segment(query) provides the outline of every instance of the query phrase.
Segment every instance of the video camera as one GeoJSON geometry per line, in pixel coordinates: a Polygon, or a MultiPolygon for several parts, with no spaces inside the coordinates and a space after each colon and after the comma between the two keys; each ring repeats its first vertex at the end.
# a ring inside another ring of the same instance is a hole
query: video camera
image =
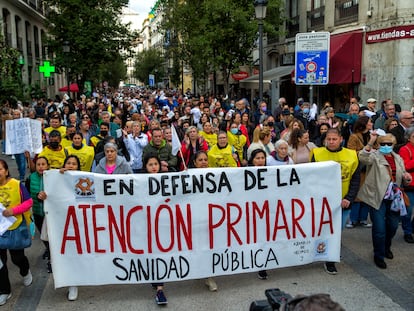
{"type": "Polygon", "coordinates": [[[261,300],[253,301],[250,306],[250,311],[273,311],[271,310],[289,311],[290,309],[288,303],[292,298],[292,296],[284,292],[277,288],[269,289],[265,290],[265,294],[268,300],[261,300]]]}

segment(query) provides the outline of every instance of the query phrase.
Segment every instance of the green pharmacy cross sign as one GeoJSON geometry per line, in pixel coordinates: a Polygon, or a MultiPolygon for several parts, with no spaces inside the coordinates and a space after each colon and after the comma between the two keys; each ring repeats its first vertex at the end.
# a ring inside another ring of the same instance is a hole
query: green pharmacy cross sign
{"type": "Polygon", "coordinates": [[[45,77],[50,77],[52,72],[53,74],[55,71],[55,66],[51,66],[49,61],[44,61],[43,66],[39,66],[39,72],[44,74],[45,77]]]}

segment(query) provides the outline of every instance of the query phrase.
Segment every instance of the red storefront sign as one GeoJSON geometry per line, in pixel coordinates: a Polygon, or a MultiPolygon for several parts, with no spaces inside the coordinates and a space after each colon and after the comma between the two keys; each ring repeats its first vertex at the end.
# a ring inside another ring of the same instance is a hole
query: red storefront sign
{"type": "Polygon", "coordinates": [[[239,81],[244,79],[248,77],[249,77],[249,73],[247,72],[242,71],[235,73],[231,75],[234,80],[239,81]]]}
{"type": "Polygon", "coordinates": [[[388,41],[404,39],[414,39],[414,25],[406,25],[402,26],[398,26],[372,31],[366,33],[366,43],[369,44],[388,41]]]}

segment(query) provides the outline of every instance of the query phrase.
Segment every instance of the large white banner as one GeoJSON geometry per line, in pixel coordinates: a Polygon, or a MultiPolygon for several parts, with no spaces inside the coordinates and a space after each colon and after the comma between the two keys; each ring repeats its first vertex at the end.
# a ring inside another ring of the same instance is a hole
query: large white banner
{"type": "Polygon", "coordinates": [[[43,147],[42,142],[42,138],[41,121],[28,118],[19,118],[21,119],[6,120],[6,154],[19,154],[28,151],[32,153],[40,153],[43,147]]]}
{"type": "Polygon", "coordinates": [[[207,169],[195,169],[177,173],[120,175],[105,175],[82,172],[66,172],[62,175],[56,170],[46,172],[44,184],[48,197],[45,203],[55,286],[112,284],[162,282],[201,278],[307,264],[316,261],[339,261],[341,233],[341,177],[339,164],[332,162],[324,162],[291,166],[207,169]]]}

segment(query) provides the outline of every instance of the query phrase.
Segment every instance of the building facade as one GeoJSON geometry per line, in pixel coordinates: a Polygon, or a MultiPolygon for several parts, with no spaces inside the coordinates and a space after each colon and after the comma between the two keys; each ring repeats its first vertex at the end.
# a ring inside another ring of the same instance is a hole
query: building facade
{"type": "Polygon", "coordinates": [[[42,0],[4,0],[0,2],[1,18],[2,25],[1,29],[3,37],[7,45],[18,50],[22,57],[21,71],[23,83],[27,86],[38,87],[43,90],[49,95],[58,93],[58,86],[65,85],[65,80],[63,75],[57,74],[52,74],[50,78],[45,78],[43,74],[39,72],[39,68],[45,60],[49,60],[53,58],[49,54],[44,40],[46,36],[46,29],[44,25],[45,16],[49,9],[42,0]]]}
{"type": "MultiPolygon", "coordinates": [[[[314,101],[320,104],[326,100],[331,101],[338,110],[342,109],[352,96],[360,96],[362,104],[369,98],[374,97],[380,102],[385,99],[391,98],[405,109],[411,109],[414,92],[414,4],[412,0],[372,0],[368,1],[350,0],[336,0],[332,1],[320,0],[303,1],[299,0],[286,0],[283,11],[287,20],[284,25],[285,31],[283,35],[273,38],[267,38],[265,49],[265,70],[272,70],[276,67],[294,66],[295,56],[295,37],[298,32],[326,31],[331,33],[329,84],[324,86],[313,87],[314,101]]],[[[280,95],[288,97],[291,104],[299,97],[309,98],[309,86],[297,86],[292,83],[293,72],[288,76],[284,70],[279,70],[284,76],[277,75],[269,78],[272,82],[269,91],[272,95],[272,101],[274,105],[280,95]]]]}

